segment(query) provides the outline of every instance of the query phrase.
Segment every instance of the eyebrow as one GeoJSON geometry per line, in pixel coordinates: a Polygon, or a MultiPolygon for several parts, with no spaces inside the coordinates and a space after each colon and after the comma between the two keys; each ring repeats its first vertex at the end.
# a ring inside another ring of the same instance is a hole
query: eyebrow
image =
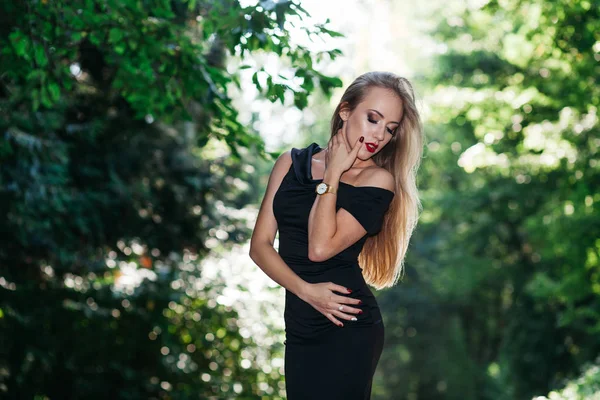
{"type": "MultiPolygon", "coordinates": [[[[380,118],[385,118],[380,112],[374,109],[368,109],[375,112],[380,116],[382,117],[380,118]]],[[[399,124],[399,122],[395,121],[391,121],[391,123],[399,124]]]]}

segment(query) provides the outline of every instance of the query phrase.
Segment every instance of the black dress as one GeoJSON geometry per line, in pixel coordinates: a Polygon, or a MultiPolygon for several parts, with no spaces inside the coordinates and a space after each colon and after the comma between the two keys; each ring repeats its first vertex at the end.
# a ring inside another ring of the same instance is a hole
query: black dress
{"type": "Polygon", "coordinates": [[[355,186],[339,181],[336,209],[344,208],[362,224],[367,232],[364,237],[338,254],[323,262],[314,262],[308,259],[308,217],[316,196],[315,187],[323,179],[312,179],[311,168],[312,155],[324,149],[314,142],[305,148],[291,150],[292,165],[274,196],[273,209],[279,232],[279,254],[289,267],[303,279],[311,283],[330,281],[351,289],[351,294],[334,292],[339,295],[362,299],[363,304],[354,306],[363,310],[362,314],[355,315],[358,321],[339,319],[345,326],[339,327],[311,306],[289,291],[285,291],[285,356],[284,365],[287,400],[354,400],[370,399],[372,380],[384,344],[384,324],[376,299],[363,278],[357,259],[367,237],[380,231],[384,215],[394,195],[392,191],[372,186],[355,186]]]}

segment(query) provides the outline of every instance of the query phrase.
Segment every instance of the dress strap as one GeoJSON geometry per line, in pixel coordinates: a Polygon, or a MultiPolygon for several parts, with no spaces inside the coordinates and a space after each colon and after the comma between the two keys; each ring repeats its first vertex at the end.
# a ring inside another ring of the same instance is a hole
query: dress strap
{"type": "Polygon", "coordinates": [[[313,179],[312,180],[311,171],[311,161],[314,154],[322,150],[322,149],[315,141],[306,147],[302,148],[292,148],[291,150],[292,166],[297,179],[300,183],[308,185],[322,181],[313,179]]]}

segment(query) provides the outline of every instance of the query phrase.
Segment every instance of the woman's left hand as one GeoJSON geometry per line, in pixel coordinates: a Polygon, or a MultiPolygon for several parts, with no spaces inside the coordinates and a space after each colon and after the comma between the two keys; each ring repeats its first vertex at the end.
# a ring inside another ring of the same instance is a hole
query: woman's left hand
{"type": "Polygon", "coordinates": [[[362,145],[361,140],[362,136],[356,140],[353,148],[349,149],[343,138],[343,131],[341,128],[330,140],[327,148],[326,165],[326,169],[337,173],[340,175],[347,170],[350,169],[356,159],[359,150],[362,145]]]}

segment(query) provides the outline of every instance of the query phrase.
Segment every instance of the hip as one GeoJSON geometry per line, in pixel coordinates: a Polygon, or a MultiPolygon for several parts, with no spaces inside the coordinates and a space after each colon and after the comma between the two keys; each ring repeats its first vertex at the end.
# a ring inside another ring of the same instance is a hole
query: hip
{"type": "Polygon", "coordinates": [[[352,306],[362,310],[362,314],[352,314],[358,319],[355,321],[347,320],[337,317],[345,326],[339,327],[332,321],[309,304],[292,293],[286,290],[284,316],[286,337],[292,336],[296,338],[309,340],[317,338],[324,334],[337,330],[369,327],[383,322],[382,315],[378,304],[375,298],[366,285],[357,288],[349,294],[342,294],[342,296],[362,300],[362,304],[352,306]]]}
{"type": "Polygon", "coordinates": [[[385,325],[383,319],[379,319],[377,322],[369,324],[364,323],[359,325],[349,324],[350,320],[346,322],[343,327],[338,327],[332,322],[328,320],[328,324],[324,325],[321,331],[315,330],[308,333],[304,332],[300,332],[293,330],[286,323],[286,333],[284,343],[287,347],[296,345],[307,346],[321,346],[335,340],[335,341],[346,340],[350,342],[355,342],[364,339],[374,339],[383,340],[385,329],[385,325]]]}

